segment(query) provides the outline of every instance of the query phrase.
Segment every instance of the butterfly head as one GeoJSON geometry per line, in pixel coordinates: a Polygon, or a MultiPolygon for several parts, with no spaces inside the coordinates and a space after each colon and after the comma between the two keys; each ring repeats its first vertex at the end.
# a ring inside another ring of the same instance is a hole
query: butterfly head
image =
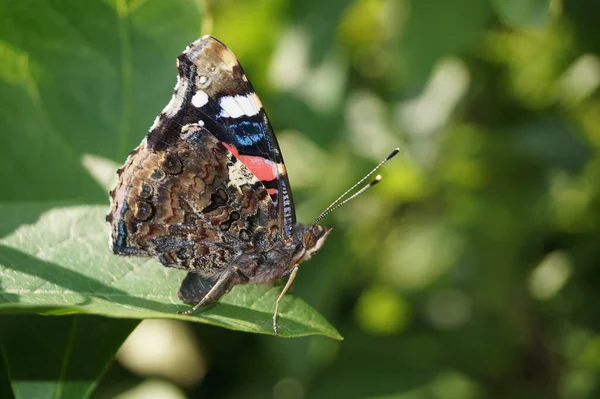
{"type": "Polygon", "coordinates": [[[298,244],[298,250],[296,256],[297,261],[293,264],[298,264],[308,260],[320,250],[324,243],[327,237],[333,229],[335,227],[331,226],[310,225],[298,224],[296,230],[296,237],[295,238],[298,244]]]}

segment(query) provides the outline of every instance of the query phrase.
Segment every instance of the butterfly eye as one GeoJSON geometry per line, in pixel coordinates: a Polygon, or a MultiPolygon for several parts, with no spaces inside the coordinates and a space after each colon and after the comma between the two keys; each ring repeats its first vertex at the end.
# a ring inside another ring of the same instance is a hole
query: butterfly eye
{"type": "Polygon", "coordinates": [[[313,231],[315,229],[311,229],[311,231],[308,231],[304,233],[304,244],[305,248],[311,248],[315,246],[317,240],[315,235],[313,231]]]}
{"type": "Polygon", "coordinates": [[[312,225],[312,235],[315,237],[319,237],[323,234],[324,228],[318,225],[314,225],[313,227],[312,225]]]}

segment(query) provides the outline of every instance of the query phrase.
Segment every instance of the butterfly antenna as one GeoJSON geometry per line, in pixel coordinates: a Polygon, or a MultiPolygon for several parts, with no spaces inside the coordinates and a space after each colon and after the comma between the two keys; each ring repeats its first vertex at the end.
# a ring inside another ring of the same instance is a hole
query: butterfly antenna
{"type": "Polygon", "coordinates": [[[326,216],[333,211],[356,197],[361,194],[369,188],[378,183],[382,179],[381,175],[377,175],[374,180],[363,187],[358,191],[349,197],[345,199],[344,198],[357,187],[372,175],[376,171],[388,161],[398,154],[400,150],[399,148],[396,148],[382,161],[366,175],[341,195],[326,208],[312,224],[315,225],[326,216]]]}

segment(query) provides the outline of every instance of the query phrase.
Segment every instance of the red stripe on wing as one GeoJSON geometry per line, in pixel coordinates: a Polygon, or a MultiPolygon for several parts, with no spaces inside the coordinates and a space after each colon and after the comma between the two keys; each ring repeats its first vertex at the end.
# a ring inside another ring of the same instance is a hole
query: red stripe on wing
{"type": "MultiPolygon", "coordinates": [[[[244,165],[261,181],[270,181],[277,178],[277,165],[273,162],[262,157],[258,156],[240,155],[237,149],[230,144],[224,143],[222,144],[244,165]]],[[[278,191],[275,189],[271,189],[275,192],[278,191]]],[[[271,195],[271,191],[268,191],[271,195]]]]}

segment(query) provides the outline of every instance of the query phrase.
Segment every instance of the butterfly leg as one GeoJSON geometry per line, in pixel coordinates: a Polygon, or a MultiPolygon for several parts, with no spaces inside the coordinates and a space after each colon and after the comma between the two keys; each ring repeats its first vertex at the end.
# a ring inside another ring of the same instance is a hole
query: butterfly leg
{"type": "Polygon", "coordinates": [[[278,334],[277,319],[279,308],[280,303],[284,296],[291,286],[297,274],[298,270],[298,266],[295,266],[292,271],[282,291],[275,302],[275,308],[273,316],[273,330],[276,337],[278,334]]]}
{"type": "Polygon", "coordinates": [[[192,273],[188,273],[181,286],[178,296],[184,301],[188,303],[195,301],[198,301],[192,308],[185,311],[180,311],[176,314],[188,315],[196,311],[200,306],[214,302],[222,296],[231,286],[231,281],[236,269],[232,267],[221,274],[217,280],[207,293],[205,295],[206,282],[202,277],[192,273]],[[197,294],[204,294],[200,299],[197,294]]]}

